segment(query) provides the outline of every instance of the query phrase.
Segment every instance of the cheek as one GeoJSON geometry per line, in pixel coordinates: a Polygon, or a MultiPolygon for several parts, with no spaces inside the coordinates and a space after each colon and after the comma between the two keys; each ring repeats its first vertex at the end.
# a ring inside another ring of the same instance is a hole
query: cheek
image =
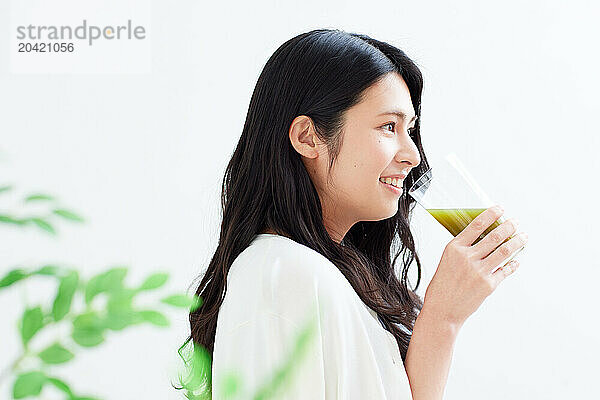
{"type": "Polygon", "coordinates": [[[389,170],[389,166],[392,161],[394,156],[393,149],[390,143],[380,137],[367,137],[369,138],[351,146],[346,146],[340,154],[338,158],[336,171],[333,177],[333,184],[339,188],[343,188],[355,197],[359,196],[363,193],[371,194],[373,190],[377,190],[379,186],[378,178],[385,172],[389,170]]]}
{"type": "Polygon", "coordinates": [[[397,145],[394,141],[396,140],[392,138],[386,138],[380,137],[375,141],[374,148],[373,152],[377,154],[380,158],[384,159],[389,160],[394,156],[395,151],[397,151],[397,145]]]}
{"type": "Polygon", "coordinates": [[[389,171],[389,167],[393,160],[394,156],[393,146],[388,142],[381,138],[379,138],[374,140],[369,149],[369,155],[370,153],[369,162],[370,168],[376,176],[375,175],[375,179],[378,179],[380,175],[387,171],[389,171]]]}

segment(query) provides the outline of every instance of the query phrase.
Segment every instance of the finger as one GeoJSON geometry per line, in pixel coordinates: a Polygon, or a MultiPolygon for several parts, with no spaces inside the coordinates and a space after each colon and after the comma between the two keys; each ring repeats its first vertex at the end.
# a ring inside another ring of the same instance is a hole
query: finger
{"type": "Polygon", "coordinates": [[[486,257],[500,245],[508,242],[511,237],[516,231],[518,224],[517,219],[511,218],[495,228],[480,241],[472,246],[476,255],[481,259],[486,257]]]}
{"type": "Polygon", "coordinates": [[[503,215],[504,211],[498,204],[485,210],[478,215],[456,236],[454,240],[466,246],[470,246],[478,238],[479,238],[486,229],[499,218],[503,215]]]}
{"type": "Polygon", "coordinates": [[[508,258],[514,253],[524,246],[527,241],[527,233],[522,232],[517,235],[509,240],[508,242],[503,244],[493,251],[490,255],[483,259],[483,262],[487,265],[487,269],[491,272],[492,271],[505,260],[508,258]]]}
{"type": "Polygon", "coordinates": [[[491,276],[493,283],[493,287],[496,288],[505,278],[514,273],[519,266],[519,260],[512,260],[502,267],[497,269],[491,276]]]}

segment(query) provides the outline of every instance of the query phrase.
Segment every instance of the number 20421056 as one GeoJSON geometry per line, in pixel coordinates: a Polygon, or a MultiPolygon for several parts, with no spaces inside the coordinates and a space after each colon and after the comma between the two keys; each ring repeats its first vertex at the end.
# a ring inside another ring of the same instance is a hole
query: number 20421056
{"type": "Polygon", "coordinates": [[[56,53],[61,52],[74,52],[74,43],[61,43],[57,42],[53,43],[48,43],[44,42],[38,43],[20,42],[22,43],[18,43],[18,52],[45,52],[49,53],[54,52],[56,53]]]}

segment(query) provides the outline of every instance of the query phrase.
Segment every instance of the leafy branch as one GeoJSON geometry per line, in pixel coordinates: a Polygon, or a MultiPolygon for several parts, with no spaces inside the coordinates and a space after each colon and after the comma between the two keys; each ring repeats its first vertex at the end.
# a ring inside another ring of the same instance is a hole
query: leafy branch
{"type": "MultiPolygon", "coordinates": [[[[73,360],[78,350],[97,346],[104,342],[110,331],[120,331],[128,327],[145,323],[160,327],[167,327],[171,324],[164,314],[153,308],[139,308],[135,306],[135,299],[139,294],[162,287],[168,281],[168,274],[161,272],[151,274],[137,287],[126,287],[124,280],[128,270],[124,267],[115,267],[94,276],[86,282],[80,279],[77,270],[50,265],[45,265],[39,268],[27,270],[20,268],[9,271],[0,281],[0,289],[4,289],[35,275],[53,276],[58,284],[56,295],[51,306],[38,305],[27,307],[19,321],[18,326],[24,352],[4,370],[0,379],[4,379],[8,374],[16,374],[17,377],[13,385],[13,398],[18,399],[28,396],[39,395],[45,384],[51,384],[64,392],[70,400],[83,398],[74,394],[67,383],[44,372],[42,367],[66,363],[73,360]],[[30,346],[31,340],[43,330],[58,323],[70,324],[70,335],[46,344],[41,350],[33,350],[30,346]],[[35,370],[21,371],[21,366],[27,359],[35,359],[41,366],[35,370]],[[84,306],[82,311],[74,311],[74,301],[79,297],[84,306]],[[97,307],[94,303],[94,299],[105,297],[105,307],[97,307]]],[[[172,294],[160,298],[159,302],[166,305],[193,310],[202,305],[199,297],[180,294],[172,294]]]]}
{"type": "MultiPolygon", "coordinates": [[[[12,388],[12,398],[17,399],[32,396],[39,396],[46,385],[51,385],[63,392],[68,400],[96,400],[96,398],[75,394],[67,382],[50,373],[53,366],[67,363],[74,359],[78,351],[103,344],[110,331],[120,331],[139,324],[149,324],[160,327],[169,327],[169,319],[160,311],[153,308],[138,308],[135,301],[137,295],[163,287],[169,277],[168,273],[160,272],[150,274],[138,287],[128,287],[125,283],[128,267],[113,267],[84,281],[76,269],[47,264],[36,268],[12,268],[0,280],[0,291],[19,284],[34,276],[43,276],[55,279],[57,290],[52,304],[38,304],[26,307],[17,325],[22,345],[22,353],[0,372],[0,382],[11,376],[15,376],[12,388]],[[57,338],[37,349],[31,347],[32,340],[43,331],[60,324],[68,325],[70,334],[57,338]],[[104,306],[99,307],[97,299],[105,297],[104,306]],[[34,363],[38,368],[22,367],[34,363]],[[81,307],[75,307],[79,301],[81,307]]],[[[78,222],[85,222],[77,213],[60,206],[54,197],[44,193],[32,193],[22,198],[21,204],[41,203],[49,205],[49,211],[40,215],[19,216],[15,212],[0,212],[0,224],[21,227],[34,226],[49,234],[56,235],[54,222],[61,219],[78,222]]],[[[202,305],[199,297],[176,293],[161,297],[158,303],[191,311],[202,305]]],[[[12,185],[0,186],[0,195],[14,190],[12,185]]]]}
{"type": "MultiPolygon", "coordinates": [[[[39,193],[31,193],[23,197],[20,202],[23,206],[38,203],[43,203],[48,205],[49,209],[46,213],[35,215],[19,216],[15,213],[4,212],[0,212],[0,222],[2,223],[15,225],[23,227],[28,226],[34,226],[49,234],[56,235],[56,230],[54,226],[54,221],[61,219],[81,223],[86,221],[79,214],[60,205],[53,195],[39,193]]],[[[13,185],[0,186],[0,194],[7,193],[14,189],[13,185]]]]}

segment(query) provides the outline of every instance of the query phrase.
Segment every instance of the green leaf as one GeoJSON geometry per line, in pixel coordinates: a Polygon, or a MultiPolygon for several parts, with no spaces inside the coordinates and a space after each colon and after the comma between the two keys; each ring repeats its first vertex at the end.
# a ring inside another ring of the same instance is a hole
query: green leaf
{"type": "Polygon", "coordinates": [[[78,284],[79,279],[78,272],[72,269],[66,276],[60,278],[60,284],[53,305],[52,314],[55,321],[59,321],[67,314],[71,307],[72,300],[78,284]]]}
{"type": "Polygon", "coordinates": [[[117,267],[109,270],[105,273],[103,284],[107,291],[112,291],[121,289],[125,286],[123,282],[128,270],[128,269],[124,267],[117,267]]]}
{"type": "Polygon", "coordinates": [[[106,307],[107,309],[107,314],[105,320],[105,326],[109,329],[117,331],[117,330],[121,330],[130,325],[134,325],[143,321],[136,311],[134,311],[132,305],[133,299],[137,292],[135,289],[125,288],[121,290],[110,292],[106,307]]]}
{"type": "Polygon", "coordinates": [[[194,311],[198,306],[197,303],[199,298],[201,304],[201,300],[197,295],[190,296],[182,294],[174,294],[161,299],[160,301],[164,303],[175,307],[191,309],[189,310],[194,311]],[[192,306],[195,306],[194,310],[191,310],[192,306]]]}
{"type": "Polygon", "coordinates": [[[115,331],[119,331],[129,326],[138,324],[144,322],[142,318],[138,313],[133,310],[128,310],[126,311],[117,312],[106,315],[104,322],[106,328],[115,331]]]}
{"type": "Polygon", "coordinates": [[[85,301],[88,306],[97,294],[101,293],[105,289],[103,288],[104,272],[91,278],[87,283],[85,287],[85,301]]]}
{"type": "Polygon", "coordinates": [[[43,372],[37,371],[30,372],[19,374],[13,386],[13,398],[18,399],[23,398],[29,396],[35,396],[39,395],[45,382],[47,379],[43,372]]]}
{"type": "Polygon", "coordinates": [[[33,217],[28,219],[37,225],[42,229],[52,234],[56,234],[56,232],[52,225],[48,223],[48,222],[41,218],[35,217],[33,217]]]}
{"type": "Polygon", "coordinates": [[[68,394],[71,399],[73,397],[73,393],[69,386],[63,381],[59,379],[51,377],[47,377],[47,381],[52,384],[60,390],[68,394]]]}
{"type": "Polygon", "coordinates": [[[88,306],[91,303],[96,295],[104,292],[117,290],[123,287],[123,282],[128,270],[124,267],[119,267],[117,268],[113,268],[105,272],[99,274],[90,279],[87,284],[85,290],[85,301],[88,306]]]}
{"type": "Polygon", "coordinates": [[[83,218],[77,214],[71,211],[64,209],[54,209],[52,212],[57,215],[66,219],[79,222],[84,222],[83,218]]]}
{"type": "Polygon", "coordinates": [[[43,194],[37,193],[39,194],[33,194],[26,197],[23,201],[25,203],[33,201],[38,201],[42,200],[47,201],[51,201],[55,198],[49,195],[43,194]]]}
{"type": "Polygon", "coordinates": [[[63,274],[63,269],[60,267],[52,265],[46,265],[33,272],[32,274],[40,275],[55,276],[59,276],[63,274]]]}
{"type": "Polygon", "coordinates": [[[128,288],[124,288],[117,291],[113,291],[109,293],[109,297],[106,305],[108,313],[120,312],[130,310],[132,309],[132,305],[133,299],[137,293],[137,291],[133,289],[128,288]]]}
{"type": "Polygon", "coordinates": [[[73,330],[72,337],[75,342],[81,346],[86,347],[93,347],[98,345],[104,342],[104,337],[102,331],[91,331],[73,330]]]}
{"type": "Polygon", "coordinates": [[[29,276],[27,272],[22,269],[16,269],[9,271],[0,281],[0,288],[9,286],[16,282],[17,282],[29,276]]]}
{"type": "Polygon", "coordinates": [[[5,186],[0,186],[0,193],[9,191],[13,189],[13,186],[11,185],[3,185],[5,186]]]}
{"type": "Polygon", "coordinates": [[[166,304],[181,308],[186,308],[190,307],[193,301],[194,300],[190,297],[186,295],[180,294],[174,294],[161,299],[160,301],[166,304]]]}
{"type": "Polygon", "coordinates": [[[161,313],[157,311],[151,310],[144,310],[142,311],[138,311],[138,313],[144,321],[149,322],[154,325],[159,326],[169,326],[170,324],[167,318],[161,313]]]}
{"type": "Polygon", "coordinates": [[[70,351],[57,342],[51,345],[44,350],[38,353],[41,360],[47,364],[59,364],[64,363],[74,358],[74,354],[70,351]]]}
{"type": "Polygon", "coordinates": [[[68,394],[71,399],[73,396],[73,392],[69,386],[64,382],[59,379],[55,378],[47,377],[47,381],[55,386],[60,390],[61,390],[67,394],[68,394]]]}
{"type": "Polygon", "coordinates": [[[35,334],[44,326],[43,319],[43,314],[40,306],[36,306],[38,307],[26,309],[24,313],[20,324],[21,336],[24,345],[26,345],[35,334]]]}
{"type": "Polygon", "coordinates": [[[0,214],[0,222],[14,224],[19,225],[23,225],[27,224],[28,220],[29,219],[25,219],[15,218],[11,216],[3,214],[0,214]]]}
{"type": "Polygon", "coordinates": [[[170,275],[166,273],[156,273],[147,277],[146,279],[139,288],[139,290],[149,290],[158,288],[164,285],[167,281],[170,275]]]}
{"type": "Polygon", "coordinates": [[[105,327],[103,320],[96,311],[92,311],[88,312],[85,312],[74,318],[72,336],[73,340],[78,344],[85,347],[93,347],[103,342],[104,340],[103,332],[105,327]]]}

